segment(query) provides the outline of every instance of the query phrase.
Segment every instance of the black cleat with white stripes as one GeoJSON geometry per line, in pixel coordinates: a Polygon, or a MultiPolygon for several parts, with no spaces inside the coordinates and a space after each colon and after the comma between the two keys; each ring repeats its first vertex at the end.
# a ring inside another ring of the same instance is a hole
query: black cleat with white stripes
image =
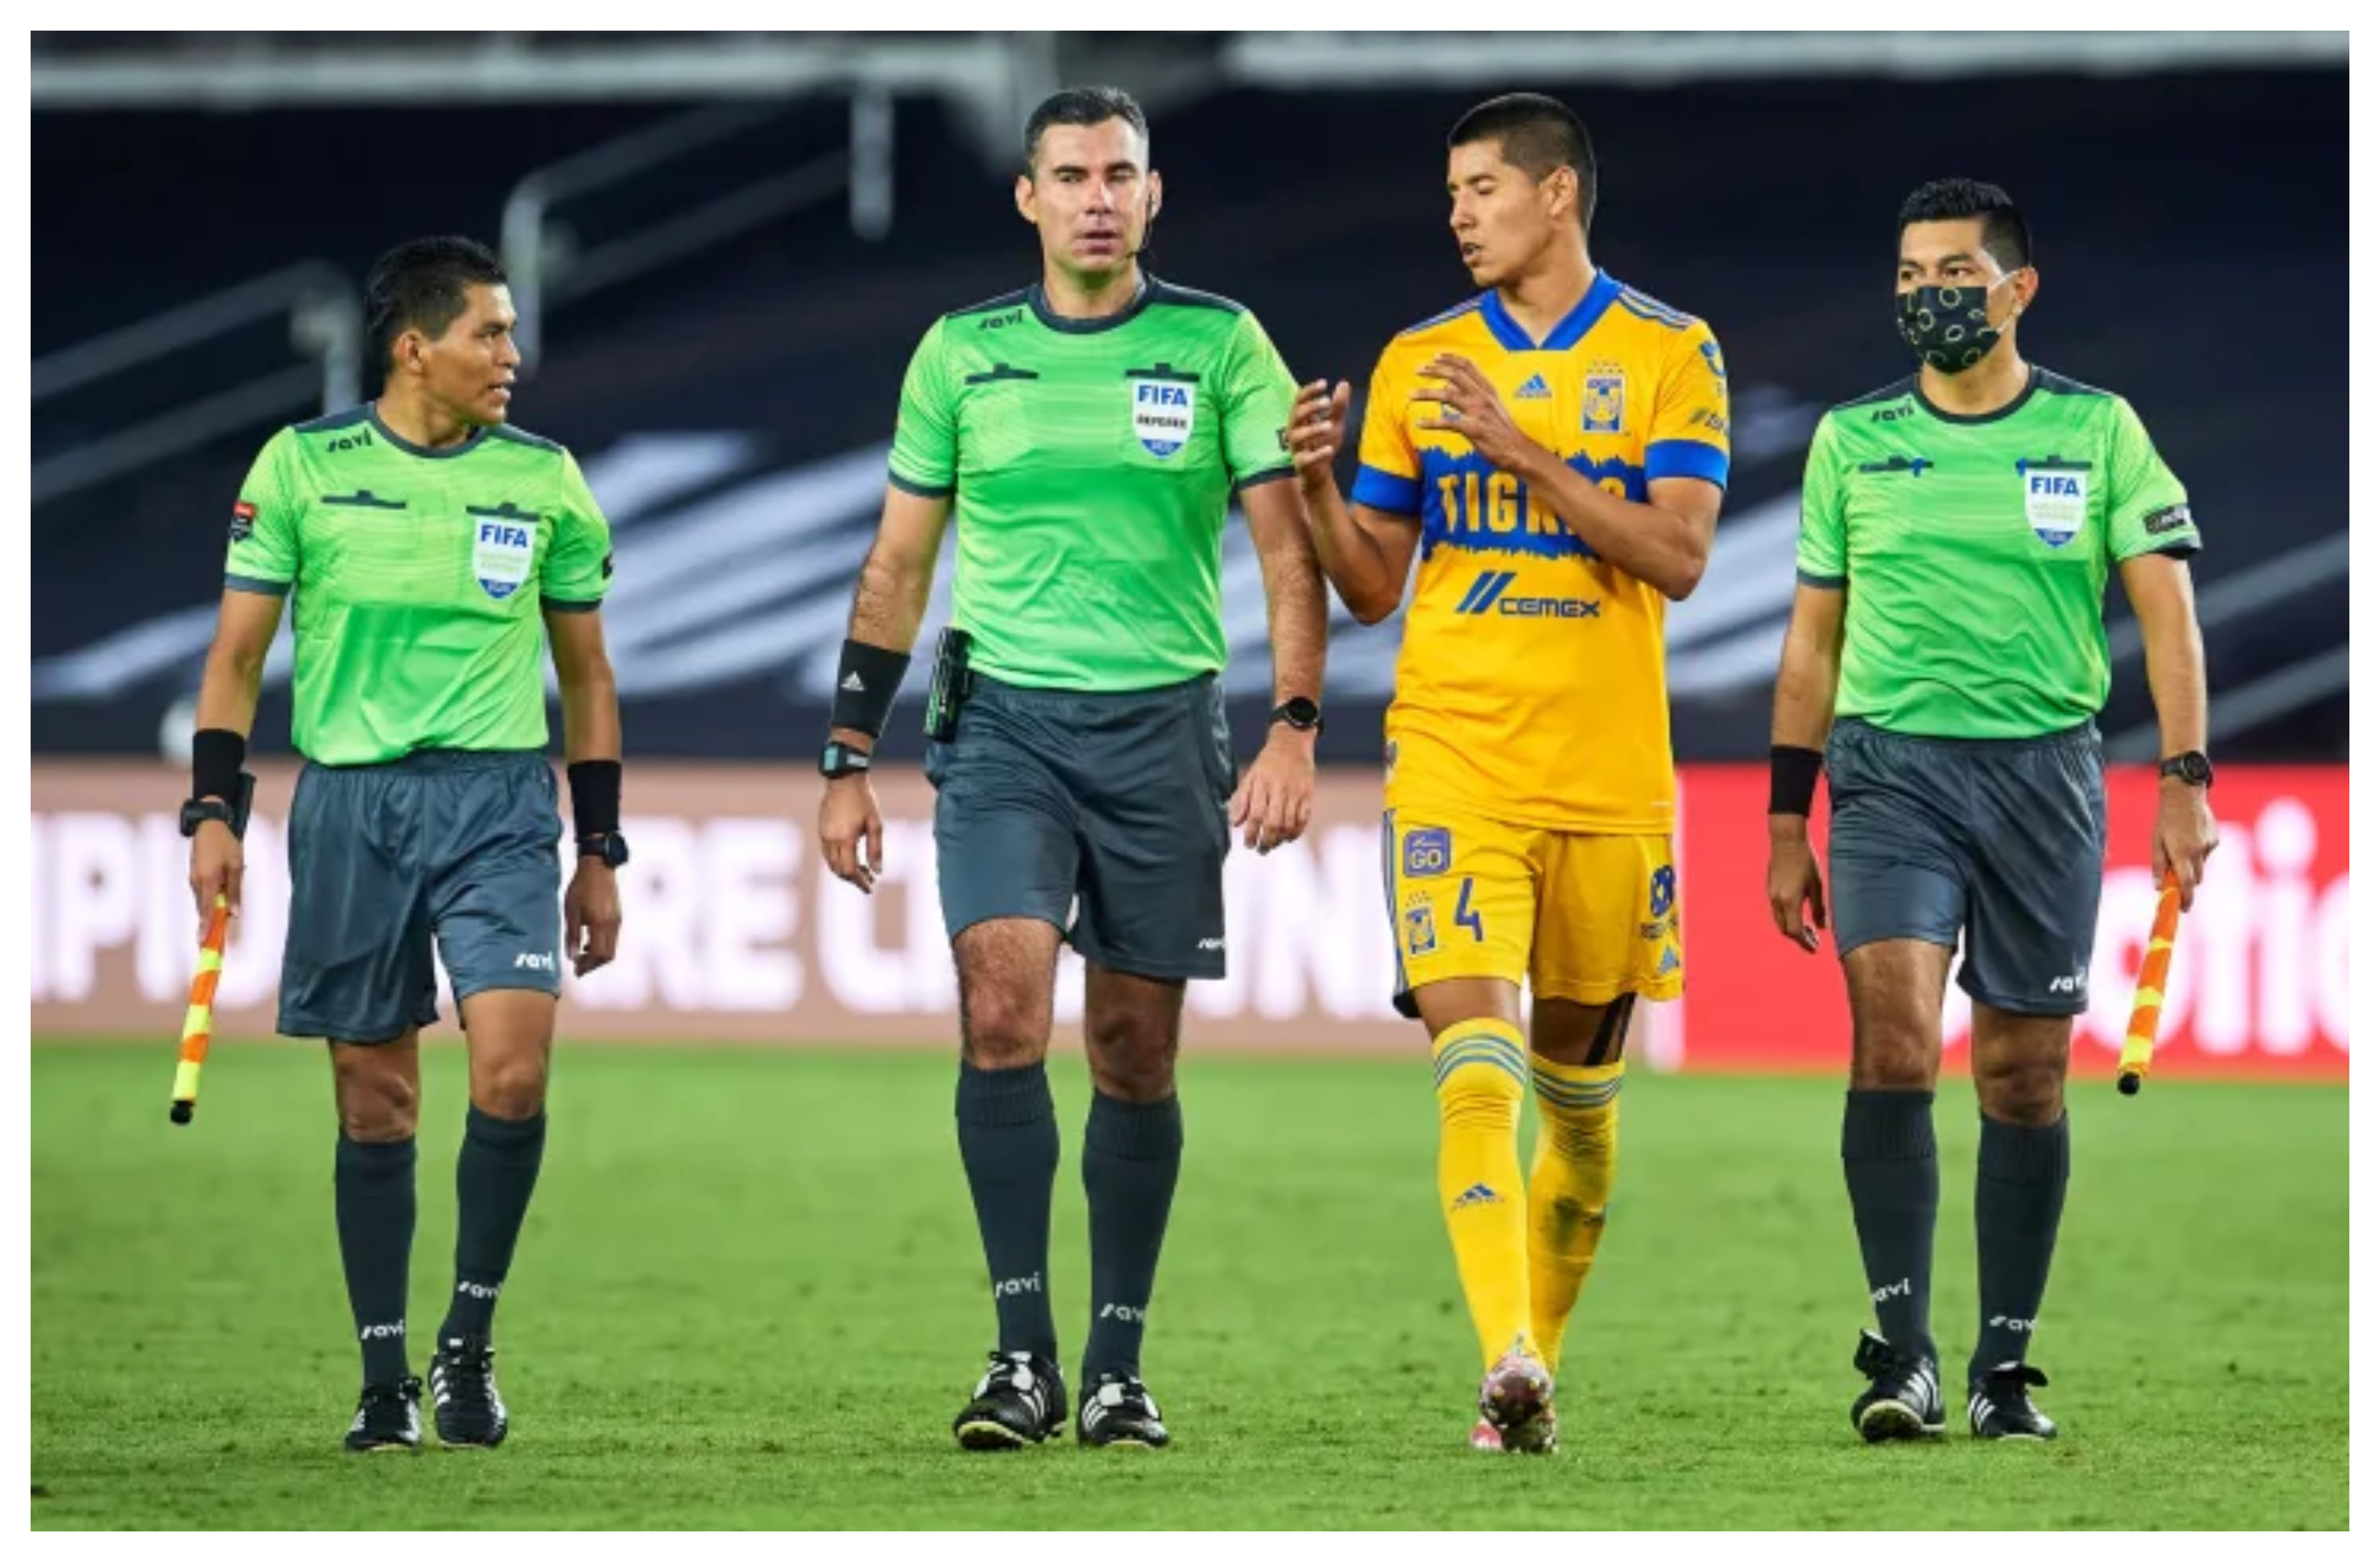
{"type": "Polygon", "coordinates": [[[353,1421],[343,1441],[346,1451],[356,1453],[419,1450],[421,1441],[420,1402],[423,1385],[418,1377],[408,1376],[392,1383],[368,1385],[363,1388],[353,1421]]]}
{"type": "Polygon", "coordinates": [[[1978,1439],[2046,1441],[2058,1436],[2058,1425],[2031,1402],[2028,1389],[2048,1386],[2048,1378],[2040,1370],[2022,1361],[2008,1361],[1994,1367],[1970,1384],[1969,1418],[1972,1434],[1978,1439]]]}
{"type": "Polygon", "coordinates": [[[1101,1373],[1096,1383],[1086,1386],[1078,1417],[1078,1439],[1085,1446],[1160,1449],[1168,1446],[1171,1439],[1153,1397],[1136,1375],[1110,1372],[1101,1373]]]}
{"type": "Polygon", "coordinates": [[[961,1447],[975,1451],[1000,1451],[1040,1444],[1063,1432],[1066,1413],[1066,1396],[1062,1375],[1054,1361],[1025,1351],[993,1352],[990,1368],[976,1386],[972,1398],[953,1422],[953,1432],[961,1447]]]}
{"type": "Polygon", "coordinates": [[[442,1340],[431,1363],[430,1382],[437,1433],[441,1443],[451,1447],[494,1447],[504,1441],[508,1432],[508,1413],[495,1384],[492,1348],[485,1340],[451,1336],[442,1340]]]}
{"type": "Polygon", "coordinates": [[[1945,1412],[1937,1364],[1931,1360],[1904,1356],[1873,1330],[1864,1330],[1853,1361],[1854,1368],[1871,1380],[1869,1388],[1853,1402],[1851,1420],[1861,1435],[1869,1443],[1937,1436],[1944,1431],[1945,1412]]]}

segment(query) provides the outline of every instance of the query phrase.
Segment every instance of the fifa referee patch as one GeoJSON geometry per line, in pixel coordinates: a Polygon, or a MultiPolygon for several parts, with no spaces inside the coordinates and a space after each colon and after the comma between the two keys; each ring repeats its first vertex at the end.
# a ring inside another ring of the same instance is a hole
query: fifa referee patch
{"type": "Polygon", "coordinates": [[[229,529],[229,541],[234,543],[245,541],[252,534],[256,514],[255,506],[243,501],[235,504],[229,529]]]}

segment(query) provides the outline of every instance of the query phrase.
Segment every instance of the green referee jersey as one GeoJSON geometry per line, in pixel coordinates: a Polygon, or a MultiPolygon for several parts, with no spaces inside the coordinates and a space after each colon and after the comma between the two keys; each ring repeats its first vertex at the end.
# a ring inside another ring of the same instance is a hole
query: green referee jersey
{"type": "Polygon", "coordinates": [[[1235,302],[1148,279],[1134,303],[1113,316],[1081,321],[1050,313],[1038,286],[946,315],[929,331],[907,369],[891,459],[891,482],[915,494],[953,497],[959,538],[953,620],[973,637],[972,665],[1014,685],[1111,691],[1172,685],[1222,667],[1226,655],[1220,593],[1220,532],[1234,492],[1293,475],[1285,433],[1296,390],[1287,369],[1255,317],[1235,302]]]}
{"type": "Polygon", "coordinates": [[[430,451],[401,439],[368,406],[281,431],[263,448],[243,486],[232,519],[225,580],[228,588],[291,596],[294,642],[293,743],[310,760],[336,766],[383,763],[419,749],[540,750],[548,743],[541,611],[594,611],[611,577],[609,530],[571,454],[560,445],[504,426],[483,430],[463,445],[430,451]]]}
{"type": "Polygon", "coordinates": [[[2195,554],[2201,542],[2182,488],[2126,400],[2035,368],[2022,396],[1998,412],[1966,418],[1934,409],[1912,378],[1828,411],[1809,449],[1797,557],[1802,581],[1845,591],[1845,627],[1836,712],[1896,732],[1934,737],[2018,738],[2072,727],[2095,717],[2106,702],[2111,678],[2102,611],[2110,565],[2147,553],[2195,554]]]}

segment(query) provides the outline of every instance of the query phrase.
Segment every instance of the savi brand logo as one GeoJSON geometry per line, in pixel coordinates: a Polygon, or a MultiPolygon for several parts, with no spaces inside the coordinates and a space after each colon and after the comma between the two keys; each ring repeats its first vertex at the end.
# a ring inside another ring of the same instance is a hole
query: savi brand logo
{"type": "Polygon", "coordinates": [[[475,520],[474,572],[479,583],[490,597],[500,602],[511,596],[529,577],[535,555],[535,532],[525,518],[519,519],[481,517],[475,520]]]}
{"type": "Polygon", "coordinates": [[[990,1288],[994,1299],[1040,1293],[1043,1289],[1042,1275],[1038,1272],[1026,1276],[994,1281],[990,1288]]]}
{"type": "Polygon", "coordinates": [[[358,1341],[369,1341],[378,1339],[403,1339],[406,1336],[406,1324],[401,1320],[395,1322],[367,1324],[361,1327],[358,1332],[358,1341]]]}
{"type": "Polygon", "coordinates": [[[537,970],[551,972],[557,969],[555,955],[552,951],[540,952],[524,952],[516,955],[515,969],[537,970]]]}
{"type": "Polygon", "coordinates": [[[1021,307],[1002,313],[986,316],[978,324],[978,331],[994,331],[1022,323],[1025,317],[1025,310],[1021,307]]]}
{"type": "Polygon", "coordinates": [[[1134,433],[1145,449],[1159,458],[1170,458],[1180,452],[1196,428],[1196,385],[1175,381],[1135,380],[1130,383],[1134,433]]]}
{"type": "Polygon", "coordinates": [[[1098,1316],[1103,1319],[1114,1319],[1127,1323],[1145,1324],[1148,1311],[1144,1307],[1134,1307],[1113,1303],[1102,1304],[1098,1316]]]}
{"type": "Polygon", "coordinates": [[[341,437],[331,442],[327,447],[327,453],[334,454],[370,447],[375,443],[368,427],[354,434],[341,437]]]}
{"type": "Polygon", "coordinates": [[[2088,519],[2090,464],[2064,461],[2054,457],[2039,461],[2018,461],[2017,469],[2023,489],[2027,522],[2041,542],[2053,548],[2061,547],[2072,540],[2088,519]]]}

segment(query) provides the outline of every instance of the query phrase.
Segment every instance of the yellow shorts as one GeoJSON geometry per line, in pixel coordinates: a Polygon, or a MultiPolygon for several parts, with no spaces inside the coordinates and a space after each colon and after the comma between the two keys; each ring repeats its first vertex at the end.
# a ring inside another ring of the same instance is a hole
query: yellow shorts
{"type": "Polygon", "coordinates": [[[1601,1006],[1628,992],[1661,1001],[1679,996],[1683,978],[1676,878],[1670,836],[1572,834],[1499,822],[1451,810],[1400,807],[1385,814],[1383,845],[1398,963],[1398,1007],[1411,1014],[1410,991],[1449,978],[1487,977],[1527,983],[1536,996],[1601,1006]]]}

